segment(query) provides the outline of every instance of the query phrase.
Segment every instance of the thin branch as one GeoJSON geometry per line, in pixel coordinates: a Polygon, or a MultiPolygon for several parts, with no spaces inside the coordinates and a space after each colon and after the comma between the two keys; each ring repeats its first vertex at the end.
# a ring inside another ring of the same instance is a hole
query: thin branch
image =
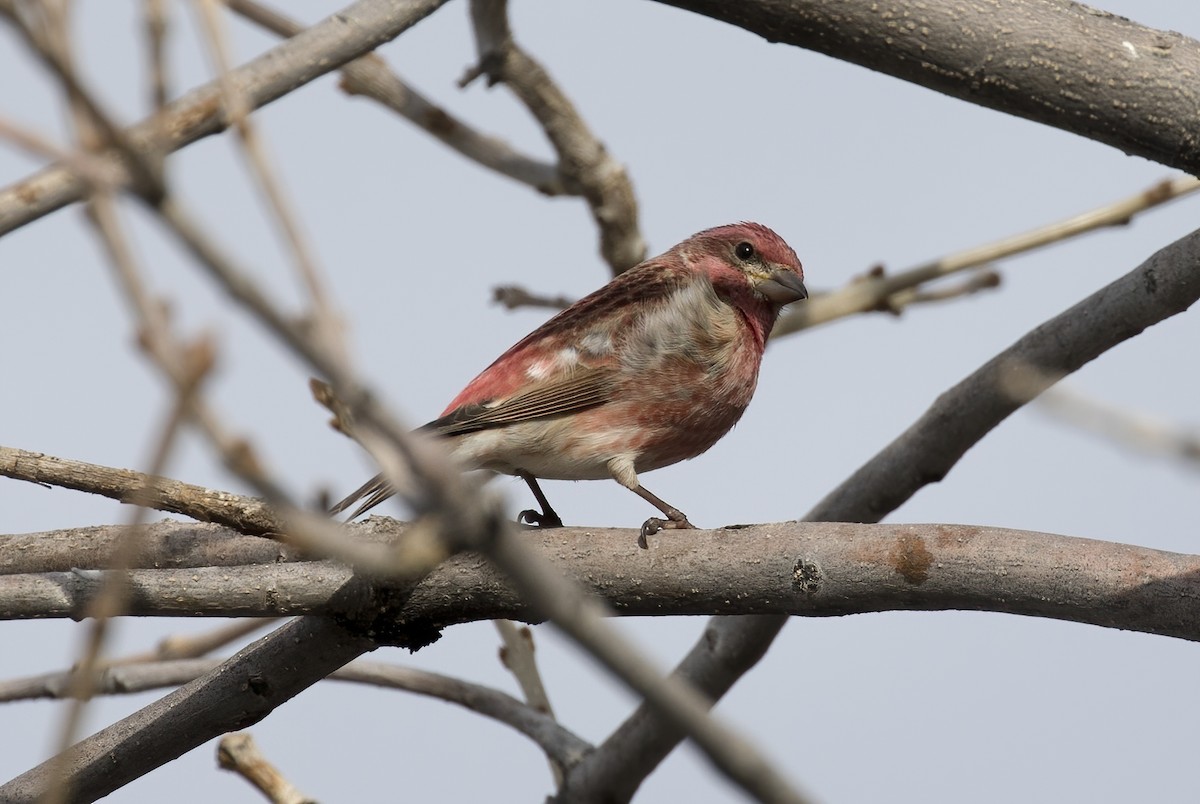
{"type": "MultiPolygon", "coordinates": [[[[230,73],[230,79],[241,89],[249,107],[256,110],[396,37],[441,6],[446,0],[359,0],[230,73]]],[[[128,128],[123,136],[140,148],[172,152],[202,138],[223,131],[227,124],[220,102],[220,91],[215,80],[169,104],[164,113],[128,128]]],[[[0,191],[0,236],[84,197],[88,186],[68,165],[56,164],[0,191]]],[[[112,156],[106,158],[123,183],[129,181],[128,168],[112,156]]]]}
{"type": "Polygon", "coordinates": [[[111,147],[114,156],[126,169],[129,183],[141,194],[148,198],[159,198],[163,187],[163,179],[157,161],[143,157],[138,144],[127,130],[121,129],[104,109],[98,97],[87,89],[82,79],[72,67],[68,42],[65,4],[18,5],[10,0],[4,0],[0,5],[0,12],[10,19],[22,35],[21,40],[62,84],[85,150],[111,147]]]}
{"type": "Polygon", "coordinates": [[[490,83],[503,82],[512,90],[540,124],[558,155],[560,172],[571,183],[580,187],[600,231],[600,253],[616,275],[641,262],[646,257],[646,246],[638,225],[637,199],[625,168],[609,154],[603,144],[593,135],[572,103],[541,65],[515,43],[507,18],[507,0],[472,0],[470,7],[480,61],[461,83],[465,84],[480,74],[487,74],[490,83]]]}
{"type": "MultiPolygon", "coordinates": [[[[997,287],[1001,277],[993,270],[980,270],[958,285],[928,288],[931,284],[962,271],[989,266],[996,261],[1077,237],[1102,228],[1127,225],[1140,214],[1200,190],[1200,179],[1188,175],[1165,180],[1131,196],[1063,220],[995,241],[951,254],[890,275],[879,265],[837,291],[816,294],[804,304],[792,307],[777,322],[771,337],[781,337],[805,329],[861,313],[881,311],[897,314],[913,304],[946,301],[997,287]]],[[[493,300],[511,310],[526,306],[562,309],[573,303],[571,298],[542,296],[515,285],[494,287],[493,300]]]]}
{"type": "Polygon", "coordinates": [[[1200,468],[1200,428],[1182,426],[1142,412],[1121,408],[1068,389],[1054,389],[1039,400],[1038,409],[1048,412],[1059,420],[1100,435],[1120,446],[1145,452],[1159,454],[1183,461],[1193,469],[1200,468]]]}
{"type": "Polygon", "coordinates": [[[267,760],[249,733],[241,732],[224,736],[218,744],[217,754],[219,767],[231,771],[244,778],[274,804],[317,804],[316,800],[304,794],[286,779],[281,772],[267,760]]]}
{"type": "Polygon", "coordinates": [[[11,122],[0,119],[0,136],[31,155],[56,160],[62,163],[79,176],[90,186],[100,188],[111,188],[116,186],[120,177],[110,163],[81,150],[74,151],[61,148],[42,135],[11,122]]]}
{"type": "Polygon", "coordinates": [[[936,303],[953,300],[1001,287],[1002,278],[998,271],[991,270],[980,270],[953,284],[947,283],[935,288],[917,288],[898,292],[890,297],[887,302],[890,309],[897,313],[913,305],[936,303]]]}
{"type": "Polygon", "coordinates": [[[262,499],[243,496],[129,470],[112,468],[8,447],[0,446],[0,476],[47,486],[55,486],[104,496],[123,503],[143,505],[159,510],[185,515],[202,522],[220,523],[245,534],[264,535],[280,532],[281,524],[262,499]]]}
{"type": "MultiPolygon", "coordinates": [[[[349,94],[367,97],[391,109],[472,161],[531,187],[548,196],[579,195],[581,190],[559,173],[558,167],[522,154],[500,138],[480,132],[435,104],[402,79],[376,54],[369,54],[342,67],[342,89],[349,94]]],[[[295,36],[304,30],[304,26],[281,13],[252,0],[225,0],[230,9],[266,29],[285,37],[295,36]]]]}
{"type": "Polygon", "coordinates": [[[1134,195],[1063,220],[995,241],[951,254],[891,275],[878,270],[856,279],[840,290],[815,296],[803,305],[793,306],[776,324],[771,337],[779,337],[855,314],[879,310],[895,312],[913,300],[912,289],[968,269],[990,264],[1001,259],[1030,251],[1106,227],[1128,225],[1139,214],[1200,190],[1200,179],[1190,176],[1181,176],[1174,179],[1164,180],[1134,195]]]}
{"type": "Polygon", "coordinates": [[[151,80],[150,93],[151,107],[156,115],[161,114],[165,109],[170,95],[166,44],[169,29],[167,11],[164,0],[143,0],[143,13],[147,51],[151,80]]]}
{"type": "Polygon", "coordinates": [[[218,74],[217,81],[226,113],[242,147],[241,151],[248,167],[290,250],[303,286],[307,291],[316,338],[322,341],[328,353],[345,357],[345,348],[341,322],[330,301],[322,275],[295,211],[282,186],[257,127],[249,119],[250,110],[246,97],[231,77],[232,66],[227,38],[218,13],[219,0],[195,0],[199,5],[202,24],[218,74]]]}
{"type": "MultiPolygon", "coordinates": [[[[125,536],[111,553],[112,569],[86,605],[85,615],[92,620],[84,639],[76,675],[72,681],[72,701],[63,714],[58,740],[58,764],[49,774],[55,781],[45,796],[46,804],[53,804],[70,799],[70,782],[64,770],[65,752],[74,742],[92,693],[90,686],[94,669],[100,666],[108,641],[111,619],[124,613],[130,594],[123,573],[142,551],[144,507],[134,507],[125,536]]],[[[127,159],[132,155],[138,163],[129,167],[135,184],[146,198],[160,198],[164,191],[160,165],[150,160],[137,160],[131,144],[105,114],[98,103],[84,88],[73,68],[66,7],[47,3],[41,7],[46,19],[42,26],[23,25],[26,40],[57,74],[70,99],[79,141],[86,145],[106,141],[127,159]]],[[[179,353],[179,379],[175,396],[152,447],[148,476],[161,476],[173,452],[203,380],[209,375],[214,361],[210,343],[200,341],[179,353]]],[[[128,264],[132,258],[115,213],[111,191],[98,188],[87,202],[92,219],[113,262],[128,264]]]]}
{"type": "Polygon", "coordinates": [[[493,288],[493,302],[500,304],[509,310],[525,307],[546,308],[556,310],[564,309],[572,304],[574,300],[563,295],[553,296],[545,296],[532,293],[517,285],[504,285],[493,288]]]}
{"type": "Polygon", "coordinates": [[[692,686],[672,676],[664,676],[659,668],[603,619],[612,611],[594,596],[584,594],[580,586],[568,576],[539,561],[526,542],[518,540],[510,528],[496,533],[491,543],[479,545],[519,590],[520,596],[534,612],[551,620],[553,624],[587,651],[598,662],[644,699],[645,704],[691,739],[719,771],[757,801],[800,804],[806,800],[751,740],[709,712],[714,702],[692,686]]]}
{"type": "Polygon", "coordinates": [[[500,660],[518,682],[527,703],[550,717],[555,717],[536,662],[534,641],[532,633],[528,627],[519,627],[509,620],[498,619],[493,622],[504,644],[500,651],[500,660]]]}
{"type": "Polygon", "coordinates": [[[376,645],[373,639],[349,633],[344,625],[327,618],[312,617],[296,619],[244,649],[212,671],[73,746],[67,751],[0,786],[0,799],[11,804],[35,804],[55,782],[57,769],[65,768],[75,800],[93,802],[217,735],[250,726],[302,691],[376,645]]]}
{"type": "MultiPolygon", "coordinates": [[[[536,661],[534,640],[531,629],[526,626],[519,627],[509,620],[499,619],[492,621],[504,643],[499,653],[502,664],[511,672],[521,688],[525,701],[535,709],[551,718],[555,717],[536,661]]],[[[561,786],[564,776],[564,767],[552,758],[549,758],[556,789],[561,786]]]]}
{"type": "Polygon", "coordinates": [[[573,766],[591,749],[591,745],[560,724],[551,716],[498,690],[442,675],[387,663],[358,660],[332,675],[333,679],[384,686],[437,698],[459,705],[509,726],[533,740],[554,764],[563,768],[573,766]]]}
{"type": "MultiPolygon", "coordinates": [[[[1066,387],[1057,387],[1047,391],[1037,399],[1035,409],[1073,427],[1096,434],[1121,447],[1180,460],[1193,469],[1200,469],[1200,428],[1183,426],[1140,411],[1127,410],[1066,387]]],[[[1004,378],[1006,390],[1017,399],[1029,399],[1047,384],[1047,379],[1033,367],[1013,371],[1004,378]]]]}
{"type": "MultiPolygon", "coordinates": [[[[554,763],[569,768],[591,749],[590,745],[546,714],[496,689],[443,675],[388,663],[363,660],[355,660],[329,675],[329,679],[395,689],[447,701],[507,725],[535,742],[554,763]]],[[[219,668],[221,659],[190,659],[114,665],[98,673],[94,685],[97,694],[109,695],[130,694],[183,685],[219,668]]],[[[69,694],[69,673],[59,672],[0,682],[0,702],[46,698],[57,699],[69,694]]]]}
{"type": "Polygon", "coordinates": [[[251,619],[247,618],[234,621],[199,634],[175,634],[162,639],[152,651],[124,656],[108,661],[106,667],[124,666],[169,660],[183,660],[201,657],[241,639],[265,627],[275,625],[276,621],[272,619],[251,619]]]}

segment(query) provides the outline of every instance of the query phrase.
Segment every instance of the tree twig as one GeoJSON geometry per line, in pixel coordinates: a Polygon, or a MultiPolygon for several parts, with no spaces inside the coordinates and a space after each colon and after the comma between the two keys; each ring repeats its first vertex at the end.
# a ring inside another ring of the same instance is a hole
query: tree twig
{"type": "MultiPolygon", "coordinates": [[[[369,54],[342,66],[342,89],[349,94],[367,97],[391,109],[469,159],[502,175],[527,185],[548,196],[578,195],[581,190],[559,173],[558,167],[522,154],[500,138],[480,132],[435,104],[392,71],[378,54],[369,54]]],[[[281,13],[253,0],[226,0],[229,9],[266,29],[285,37],[295,36],[304,30],[304,26],[281,13]]]]}
{"type": "Polygon", "coordinates": [[[779,337],[855,314],[877,310],[896,310],[911,301],[912,289],[967,269],[990,264],[1003,258],[1030,251],[1102,228],[1129,224],[1138,214],[1200,190],[1200,180],[1188,175],[1162,181],[1134,195],[1063,220],[995,241],[951,254],[888,276],[881,269],[852,281],[840,290],[814,296],[804,304],[794,306],[778,320],[771,337],[779,337]]]}
{"type": "MultiPolygon", "coordinates": [[[[503,645],[499,653],[502,664],[510,671],[519,684],[526,702],[535,709],[551,718],[555,717],[536,662],[534,642],[532,632],[528,626],[519,627],[511,621],[504,619],[495,619],[493,623],[501,637],[503,645]]],[[[556,789],[561,785],[563,778],[563,765],[553,759],[549,758],[556,789]]]]}
{"type": "MultiPolygon", "coordinates": [[[[402,3],[385,0],[360,0],[230,73],[230,79],[242,90],[250,108],[259,108],[393,39],[441,6],[446,0],[408,0],[402,3]]],[[[128,128],[124,136],[138,148],[171,152],[224,129],[227,125],[220,103],[220,89],[213,81],[169,104],[164,113],[128,128]]],[[[89,187],[68,165],[56,164],[0,191],[0,236],[82,198],[89,187]]],[[[112,156],[106,158],[122,182],[129,182],[128,168],[112,156]]]]}
{"type": "Polygon", "coordinates": [[[305,795],[288,780],[277,768],[268,761],[248,731],[225,735],[218,743],[217,754],[219,767],[239,775],[257,789],[273,804],[317,804],[316,800],[305,795]]]}
{"type": "Polygon", "coordinates": [[[507,0],[472,0],[470,5],[480,62],[460,83],[464,84],[481,74],[486,74],[491,83],[503,82],[513,91],[542,127],[559,157],[558,168],[567,181],[580,187],[600,231],[600,253],[616,275],[646,259],[646,244],[639,230],[637,201],[632,184],[624,168],[592,133],[570,100],[542,66],[515,43],[507,18],[507,0]]]}
{"type": "Polygon", "coordinates": [[[280,532],[281,524],[263,500],[211,489],[166,478],[150,476],[133,470],[119,469],[7,447],[0,445],[0,475],[46,486],[55,486],[105,496],[123,503],[142,505],[163,511],[185,515],[202,522],[220,523],[245,534],[266,535],[280,532]]]}
{"type": "MultiPolygon", "coordinates": [[[[590,745],[545,713],[496,689],[443,675],[394,664],[358,659],[330,674],[328,679],[390,688],[444,700],[500,722],[533,740],[557,766],[571,767],[590,749],[590,745]]],[[[111,695],[128,694],[183,685],[219,668],[221,659],[173,659],[111,666],[97,673],[94,685],[95,694],[111,695]]],[[[0,682],[0,702],[45,698],[58,699],[69,694],[69,673],[59,672],[0,682]]]]}
{"type": "MultiPolygon", "coordinates": [[[[1181,460],[1194,469],[1200,469],[1200,428],[1183,426],[1146,413],[1118,407],[1069,388],[1062,386],[1050,389],[1037,398],[1035,409],[1073,427],[1096,434],[1119,446],[1181,460]]],[[[1038,369],[1029,366],[1015,368],[1004,379],[1005,389],[1017,399],[1028,399],[1037,395],[1038,390],[1046,386],[1047,380],[1038,369]]]]}

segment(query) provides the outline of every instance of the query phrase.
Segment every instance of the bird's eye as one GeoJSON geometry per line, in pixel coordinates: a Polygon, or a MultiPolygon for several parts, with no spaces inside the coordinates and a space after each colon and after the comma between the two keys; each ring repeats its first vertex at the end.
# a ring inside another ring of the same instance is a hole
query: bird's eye
{"type": "Polygon", "coordinates": [[[755,255],[755,248],[751,243],[743,241],[735,246],[735,255],[742,260],[747,260],[751,258],[755,255]]]}

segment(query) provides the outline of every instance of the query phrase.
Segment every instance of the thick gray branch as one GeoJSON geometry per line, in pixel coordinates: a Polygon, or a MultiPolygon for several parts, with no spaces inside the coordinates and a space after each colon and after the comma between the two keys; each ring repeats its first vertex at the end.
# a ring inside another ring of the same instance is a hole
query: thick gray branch
{"type": "MultiPolygon", "coordinates": [[[[127,566],[134,568],[228,567],[251,564],[263,564],[300,560],[300,551],[268,539],[236,533],[216,525],[164,521],[144,528],[138,536],[138,553],[127,566]]],[[[33,573],[66,572],[76,569],[102,569],[112,566],[113,557],[130,533],[127,526],[97,526],[53,532],[10,535],[0,535],[0,576],[33,573]]]]}
{"type": "MultiPolygon", "coordinates": [[[[668,535],[647,552],[636,548],[630,530],[569,528],[523,534],[523,541],[563,574],[573,577],[620,614],[628,616],[727,614],[826,616],[890,610],[983,610],[1060,619],[1200,641],[1200,557],[1043,533],[956,525],[860,525],[841,523],[784,523],[668,535]]],[[[334,613],[346,604],[336,593],[351,579],[351,570],[330,561],[257,566],[136,570],[129,573],[131,614],[147,616],[264,616],[334,613]]],[[[477,556],[465,554],[450,559],[390,606],[389,618],[428,631],[451,624],[499,618],[536,621],[538,617],[498,570],[477,556]]],[[[102,580],[100,571],[82,571],[0,576],[0,619],[76,616],[102,580]]],[[[387,520],[376,518],[369,527],[383,531],[387,520]]]]}
{"type": "Polygon", "coordinates": [[[734,24],[769,40],[803,47],[870,68],[970,102],[1049,125],[1194,174],[1200,173],[1200,43],[1181,34],[1147,28],[1121,17],[1064,0],[938,0],[916,3],[906,0],[746,0],[736,3],[719,0],[662,0],[669,4],[734,24]]]}

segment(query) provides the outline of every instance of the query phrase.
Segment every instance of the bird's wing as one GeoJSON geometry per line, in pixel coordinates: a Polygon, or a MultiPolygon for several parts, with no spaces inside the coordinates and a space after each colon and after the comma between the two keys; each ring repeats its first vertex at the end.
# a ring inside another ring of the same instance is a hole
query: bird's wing
{"type": "Polygon", "coordinates": [[[585,367],[603,364],[605,357],[587,346],[585,339],[611,335],[615,341],[649,310],[664,302],[674,292],[695,278],[685,265],[659,259],[648,261],[620,275],[605,286],[552,317],[508,350],[476,377],[454,398],[443,412],[442,417],[452,416],[457,410],[476,405],[487,405],[499,399],[509,399],[523,393],[537,367],[563,349],[575,349],[581,363],[550,369],[572,375],[585,367]]]}
{"type": "Polygon", "coordinates": [[[442,436],[452,436],[537,419],[573,413],[599,405],[611,398],[617,370],[607,365],[577,369],[563,378],[549,380],[533,385],[528,389],[501,401],[492,401],[463,405],[422,427],[421,430],[442,436]]]}

